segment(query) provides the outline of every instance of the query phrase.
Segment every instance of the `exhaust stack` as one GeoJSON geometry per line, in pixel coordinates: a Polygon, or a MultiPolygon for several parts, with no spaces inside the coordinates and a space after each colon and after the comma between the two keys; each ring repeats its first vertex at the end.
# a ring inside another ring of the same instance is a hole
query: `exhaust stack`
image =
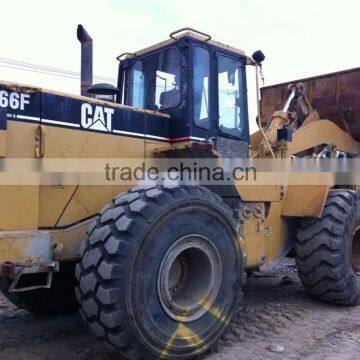
{"type": "Polygon", "coordinates": [[[77,28],[77,37],[81,44],[81,96],[91,96],[87,90],[92,86],[93,80],[93,41],[92,39],[83,26],[80,23],[77,28]]]}

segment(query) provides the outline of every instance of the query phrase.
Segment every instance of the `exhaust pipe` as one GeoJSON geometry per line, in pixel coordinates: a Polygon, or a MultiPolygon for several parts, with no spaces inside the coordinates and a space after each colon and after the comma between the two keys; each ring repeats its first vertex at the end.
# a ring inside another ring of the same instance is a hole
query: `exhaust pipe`
{"type": "Polygon", "coordinates": [[[92,86],[93,82],[93,41],[92,39],[83,26],[80,23],[77,28],[77,38],[81,44],[81,96],[91,96],[87,90],[92,86]]]}

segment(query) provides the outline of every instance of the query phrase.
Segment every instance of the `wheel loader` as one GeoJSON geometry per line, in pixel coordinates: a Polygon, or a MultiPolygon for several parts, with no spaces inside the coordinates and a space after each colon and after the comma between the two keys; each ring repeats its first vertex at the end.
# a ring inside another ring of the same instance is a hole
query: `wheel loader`
{"type": "MultiPolygon", "coordinates": [[[[17,306],[35,314],[63,315],[77,310],[96,337],[114,346],[122,357],[132,359],[186,359],[196,357],[209,351],[224,333],[238,309],[246,276],[257,270],[270,268],[287,254],[295,256],[300,279],[309,295],[322,301],[346,305],[360,304],[360,219],[359,198],[356,185],[315,184],[244,184],[235,182],[227,185],[209,186],[184,184],[120,185],[53,184],[27,185],[10,184],[0,186],[0,285],[3,294],[17,306]]],[[[0,156],[4,159],[35,159],[40,162],[55,158],[197,158],[236,159],[355,158],[360,154],[360,68],[261,88],[257,121],[260,130],[250,136],[248,115],[246,68],[253,67],[258,76],[264,56],[259,50],[250,57],[240,50],[213,40],[210,35],[188,28],[173,32],[167,40],[139,51],[119,55],[118,85],[92,84],[92,39],[80,24],[77,34],[81,47],[81,96],[1,81],[0,86],[0,156]]]]}

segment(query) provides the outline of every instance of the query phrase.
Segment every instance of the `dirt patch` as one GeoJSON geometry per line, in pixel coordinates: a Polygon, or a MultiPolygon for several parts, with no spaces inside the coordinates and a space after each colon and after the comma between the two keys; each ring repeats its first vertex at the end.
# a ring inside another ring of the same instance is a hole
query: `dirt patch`
{"type": "MultiPolygon", "coordinates": [[[[270,271],[252,276],[245,288],[245,298],[237,316],[226,335],[212,352],[206,356],[206,360],[235,359],[334,359],[358,359],[360,351],[360,307],[341,307],[320,303],[307,297],[298,279],[296,269],[291,259],[285,259],[281,264],[270,271]]],[[[106,360],[119,359],[118,354],[113,349],[98,341],[89,334],[80,317],[76,315],[62,318],[36,318],[25,312],[17,309],[0,295],[0,359],[13,360],[23,359],[32,360],[72,359],[76,360],[87,359],[102,359],[106,360]]]]}

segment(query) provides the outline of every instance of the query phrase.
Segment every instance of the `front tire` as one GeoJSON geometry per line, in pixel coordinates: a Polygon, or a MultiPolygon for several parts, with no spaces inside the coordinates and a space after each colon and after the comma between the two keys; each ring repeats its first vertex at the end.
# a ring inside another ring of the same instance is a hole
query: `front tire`
{"type": "Polygon", "coordinates": [[[337,304],[350,305],[360,305],[360,218],[359,193],[349,190],[330,190],[321,219],[302,219],[297,234],[297,240],[295,244],[296,260],[299,276],[306,290],[311,296],[323,301],[337,304]]]}
{"type": "Polygon", "coordinates": [[[97,337],[106,340],[117,348],[125,356],[132,359],[171,358],[183,359],[193,357],[207,351],[217,341],[228,325],[237,307],[241,292],[242,258],[238,245],[232,211],[220,198],[205,188],[188,186],[180,186],[169,188],[159,186],[151,188],[136,188],[131,192],[120,195],[102,210],[100,216],[90,229],[89,236],[82,248],[82,259],[76,270],[79,286],[76,291],[81,307],[81,314],[97,337]]]}

